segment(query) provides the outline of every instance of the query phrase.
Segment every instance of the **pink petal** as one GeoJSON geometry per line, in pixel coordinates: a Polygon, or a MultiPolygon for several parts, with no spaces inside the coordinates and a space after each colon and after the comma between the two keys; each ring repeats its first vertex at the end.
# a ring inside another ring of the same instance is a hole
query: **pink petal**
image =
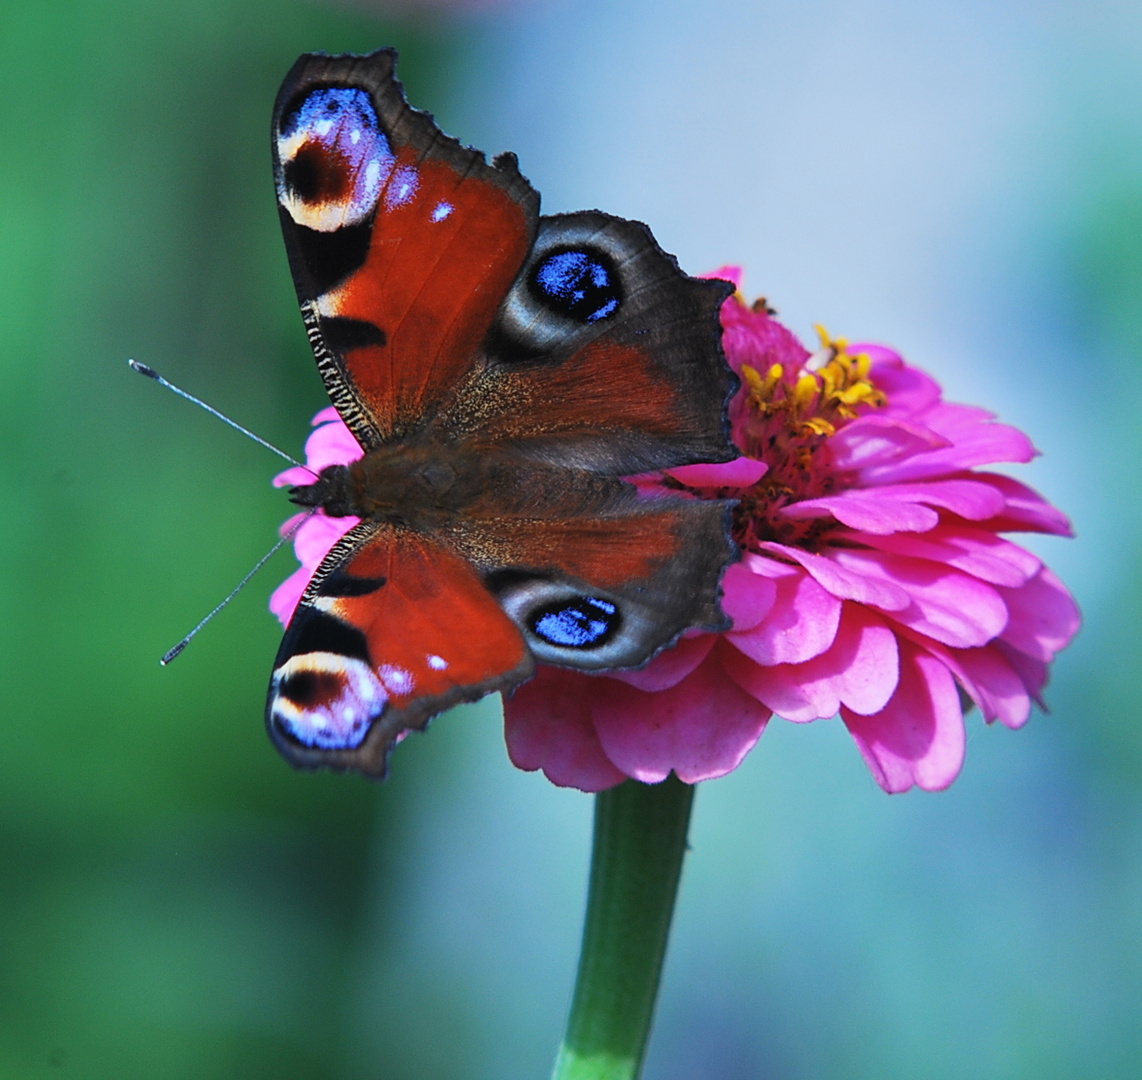
{"type": "Polygon", "coordinates": [[[951,649],[905,628],[900,628],[900,634],[918,645],[943,663],[979,708],[986,722],[990,723],[999,718],[1008,727],[1017,728],[1026,722],[1030,714],[1031,695],[1014,666],[1007,659],[999,641],[992,642],[982,648],[964,649],[951,649]]]}
{"type": "Polygon", "coordinates": [[[924,532],[936,526],[940,518],[934,510],[914,503],[879,497],[878,489],[845,491],[837,495],[791,503],[780,512],[782,517],[797,519],[831,515],[840,523],[854,529],[876,535],[890,534],[900,532],[924,532]]]}
{"type": "MultiPolygon", "coordinates": [[[[339,464],[347,464],[365,456],[363,450],[345,424],[336,415],[334,410],[334,421],[319,425],[308,438],[305,445],[306,463],[310,469],[319,472],[330,465],[339,464]]],[[[319,417],[331,410],[323,410],[319,417]]]]}
{"type": "MultiPolygon", "coordinates": [[[[798,371],[810,355],[792,332],[762,310],[753,311],[733,295],[724,302],[720,313],[723,330],[722,342],[726,357],[733,369],[740,374],[743,365],[747,364],[764,374],[773,364],[780,363],[788,373],[798,371]]],[[[745,397],[744,392],[737,395],[731,413],[738,414],[745,397]]]]}
{"type": "Polygon", "coordinates": [[[937,563],[879,552],[836,549],[831,557],[853,572],[871,580],[880,578],[905,591],[912,601],[907,608],[890,612],[894,619],[936,640],[955,647],[966,647],[983,645],[999,635],[1007,624],[1007,605],[994,587],[978,579],[937,563]]]}
{"type": "Polygon", "coordinates": [[[861,716],[842,708],[841,715],[879,785],[890,793],[903,792],[916,785],[926,790],[942,790],[951,784],[962,767],[965,744],[965,735],[959,698],[954,679],[945,664],[908,641],[900,640],[900,681],[895,693],[885,709],[871,716],[861,716]]]}
{"type": "Polygon", "coordinates": [[[962,683],[988,722],[998,719],[1007,727],[1015,730],[1025,724],[1030,715],[1031,697],[1027,687],[1006,656],[994,644],[980,649],[950,651],[958,665],[962,683]]]}
{"type": "Polygon", "coordinates": [[[839,429],[829,442],[835,468],[842,470],[869,468],[885,465],[906,459],[918,453],[950,446],[949,441],[920,424],[911,423],[902,418],[873,414],[857,418],[839,429]]]}
{"type": "Polygon", "coordinates": [[[925,411],[917,420],[953,443],[949,447],[915,455],[902,462],[863,470],[860,478],[864,486],[901,482],[945,475],[975,466],[1007,461],[1016,462],[1030,461],[1037,453],[1027,436],[1014,427],[994,422],[991,413],[978,408],[942,402],[925,411]]]}
{"type": "Polygon", "coordinates": [[[332,517],[320,512],[311,516],[300,528],[294,538],[295,553],[303,566],[309,567],[312,573],[338,541],[362,520],[355,517],[332,517]]]}
{"type": "Polygon", "coordinates": [[[1037,576],[1018,589],[1001,589],[1011,615],[1001,639],[1036,660],[1050,662],[1059,651],[1067,645],[1077,632],[1081,624],[1081,615],[1073,599],[1065,587],[1049,568],[1043,566],[1037,576]]]}
{"type": "Polygon", "coordinates": [[[933,528],[939,521],[939,515],[928,507],[936,506],[971,520],[981,520],[992,517],[1004,509],[1004,496],[992,485],[970,480],[954,479],[922,483],[886,485],[843,491],[836,495],[794,503],[782,510],[783,516],[795,518],[819,516],[828,512],[846,526],[876,535],[887,535],[897,532],[923,532],[933,528]]]}
{"type": "Polygon", "coordinates": [[[728,567],[722,581],[723,596],[721,602],[724,613],[732,620],[735,631],[750,630],[759,624],[773,607],[777,596],[777,587],[773,579],[754,569],[753,561],[764,562],[755,556],[747,555],[743,560],[728,567]]]}
{"type": "Polygon", "coordinates": [[[717,639],[714,634],[701,634],[692,637],[682,638],[673,647],[663,650],[644,667],[636,670],[617,670],[607,673],[611,677],[643,691],[654,693],[662,691],[676,685],[692,672],[706,657],[717,639]]]}
{"type": "Polygon", "coordinates": [[[287,627],[298,604],[312,576],[312,569],[302,566],[297,569],[274,590],[270,597],[269,606],[272,613],[277,617],[284,627],[287,627]]]}
{"type": "Polygon", "coordinates": [[[272,483],[276,487],[311,485],[322,469],[335,464],[347,464],[364,456],[363,450],[333,407],[329,406],[316,414],[312,422],[316,429],[308,438],[305,445],[306,463],[304,467],[294,466],[275,476],[272,483]]]}
{"type": "Polygon", "coordinates": [[[1050,504],[1031,488],[1005,475],[989,473],[977,473],[973,475],[986,480],[1005,496],[1005,507],[997,520],[989,523],[990,527],[997,531],[1034,531],[1070,537],[1074,535],[1070,522],[1065,514],[1050,504]]]}
{"type": "Polygon", "coordinates": [[[862,539],[864,543],[884,551],[947,564],[992,584],[1015,587],[1023,584],[1037,573],[1042,564],[1036,556],[1022,548],[989,532],[965,526],[950,525],[930,530],[921,537],[895,535],[882,537],[867,535],[862,539]]]}
{"type": "Polygon", "coordinates": [[[274,476],[272,483],[274,487],[280,488],[284,487],[305,486],[312,484],[318,476],[315,472],[304,466],[293,466],[274,476]]]}
{"type": "Polygon", "coordinates": [[[1042,710],[1047,711],[1047,707],[1040,694],[1049,681],[1049,667],[1047,663],[1030,657],[1001,640],[994,643],[992,647],[1001,653],[1016,672],[1029,693],[1042,710]]]}
{"type": "Polygon", "coordinates": [[[974,480],[962,479],[947,479],[917,483],[884,485],[867,490],[867,494],[874,494],[881,498],[913,502],[940,507],[969,520],[982,520],[992,517],[1003,509],[1005,502],[1003,494],[990,484],[974,480]]]}
{"type": "Polygon", "coordinates": [[[302,524],[294,537],[294,549],[301,566],[272,593],[269,607],[283,624],[287,626],[299,601],[317,568],[338,540],[359,523],[360,519],[354,517],[334,518],[319,512],[312,515],[298,514],[287,520],[279,531],[285,536],[300,520],[302,524]]]}
{"type": "Polygon", "coordinates": [[[591,708],[599,738],[608,757],[620,770],[645,783],[660,782],[673,770],[687,784],[724,775],[736,767],[761,736],[771,712],[729,680],[716,659],[716,650],[698,669],[671,690],[649,695],[622,683],[604,679],[613,685],[592,695],[591,708]]]}
{"type": "Polygon", "coordinates": [[[914,416],[938,402],[942,395],[941,388],[935,380],[920,370],[904,363],[899,354],[885,346],[867,343],[849,345],[850,354],[868,353],[872,361],[871,377],[877,387],[886,393],[889,402],[882,414],[898,417],[914,416]]]}
{"type": "Polygon", "coordinates": [[[760,666],[739,653],[727,651],[722,661],[726,671],[742,688],[785,719],[800,722],[834,717],[843,704],[859,714],[875,713],[883,708],[896,688],[898,677],[898,653],[895,635],[878,616],[858,605],[846,602],[836,638],[829,650],[817,658],[795,665],[760,666]]]}
{"type": "Polygon", "coordinates": [[[760,664],[799,663],[823,653],[834,640],[839,623],[841,608],[839,600],[801,570],[755,556],[750,556],[750,564],[757,572],[771,577],[776,588],[775,600],[770,611],[760,623],[749,630],[727,632],[726,638],[736,648],[760,664]]]}
{"type": "Polygon", "coordinates": [[[591,718],[588,702],[594,681],[588,676],[542,665],[533,679],[520,687],[504,701],[505,738],[510,759],[518,768],[529,771],[541,769],[554,784],[590,792],[602,791],[621,782],[627,777],[615,767],[604,753],[591,718]]]}
{"type": "Polygon", "coordinates": [[[737,291],[741,289],[744,276],[744,271],[741,266],[729,264],[712,271],[698,275],[701,279],[719,279],[731,282],[737,291]]]}
{"type": "Polygon", "coordinates": [[[297,525],[309,518],[309,514],[305,512],[300,512],[293,515],[284,522],[283,522],[278,531],[280,536],[284,537],[292,533],[297,525]]]}
{"type": "Polygon", "coordinates": [[[801,564],[823,588],[837,598],[852,600],[888,611],[902,610],[907,608],[911,602],[908,593],[881,574],[866,576],[863,572],[851,570],[840,564],[834,553],[831,558],[813,554],[797,548],[772,542],[764,542],[761,547],[785,555],[801,564]]]}
{"type": "Polygon", "coordinates": [[[664,471],[667,475],[690,487],[701,488],[720,488],[724,487],[745,488],[752,486],[765,475],[769,467],[766,463],[747,457],[738,457],[732,461],[724,463],[702,463],[675,467],[664,471]]]}

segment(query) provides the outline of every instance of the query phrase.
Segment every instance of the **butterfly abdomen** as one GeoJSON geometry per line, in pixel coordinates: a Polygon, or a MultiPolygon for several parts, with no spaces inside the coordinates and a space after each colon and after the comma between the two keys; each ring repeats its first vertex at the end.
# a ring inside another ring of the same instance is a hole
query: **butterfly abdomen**
{"type": "Polygon", "coordinates": [[[337,465],[324,469],[314,484],[292,489],[291,498],[298,505],[320,507],[330,516],[354,516],[373,521],[410,527],[418,531],[433,532],[469,511],[490,488],[509,482],[503,463],[478,453],[475,449],[441,440],[421,440],[388,443],[347,466],[337,465]]]}

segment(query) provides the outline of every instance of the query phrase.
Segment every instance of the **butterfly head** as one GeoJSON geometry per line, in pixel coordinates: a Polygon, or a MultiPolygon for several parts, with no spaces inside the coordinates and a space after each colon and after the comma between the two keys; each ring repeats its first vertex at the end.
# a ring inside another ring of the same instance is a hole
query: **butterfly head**
{"type": "Polygon", "coordinates": [[[299,506],[309,508],[321,508],[327,515],[335,517],[346,517],[354,514],[350,499],[350,468],[345,465],[331,465],[321,471],[314,483],[292,487],[289,493],[290,501],[299,506]]]}

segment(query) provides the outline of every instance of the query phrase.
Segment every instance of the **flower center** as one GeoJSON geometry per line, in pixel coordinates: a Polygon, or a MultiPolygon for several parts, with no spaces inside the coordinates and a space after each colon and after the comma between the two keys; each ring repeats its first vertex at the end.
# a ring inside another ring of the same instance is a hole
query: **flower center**
{"type": "Polygon", "coordinates": [[[883,407],[888,399],[870,379],[871,359],[866,353],[849,354],[846,338],[832,339],[822,326],[817,327],[822,347],[795,369],[776,363],[765,373],[744,365],[745,413],[736,424],[735,438],[744,454],[765,462],[770,469],[750,488],[723,491],[718,494],[739,500],[733,519],[733,537],[744,550],[755,550],[762,541],[772,541],[815,549],[824,535],[836,527],[830,518],[790,519],[779,512],[791,503],[827,496],[851,483],[851,473],[836,470],[829,441],[838,430],[869,408],[883,407]]]}

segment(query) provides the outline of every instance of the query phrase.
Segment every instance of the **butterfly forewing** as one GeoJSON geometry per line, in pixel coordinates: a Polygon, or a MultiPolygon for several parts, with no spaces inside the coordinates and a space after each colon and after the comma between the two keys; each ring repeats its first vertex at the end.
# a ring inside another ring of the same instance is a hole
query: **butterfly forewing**
{"type": "Polygon", "coordinates": [[[491,166],[481,154],[440,133],[430,116],[410,108],[393,73],[395,52],[384,50],[366,57],[302,56],[285,80],[275,109],[273,146],[277,191],[286,242],[302,308],[326,386],[346,421],[366,448],[416,427],[471,368],[498,308],[531,247],[540,200],[508,154],[491,166]]]}

